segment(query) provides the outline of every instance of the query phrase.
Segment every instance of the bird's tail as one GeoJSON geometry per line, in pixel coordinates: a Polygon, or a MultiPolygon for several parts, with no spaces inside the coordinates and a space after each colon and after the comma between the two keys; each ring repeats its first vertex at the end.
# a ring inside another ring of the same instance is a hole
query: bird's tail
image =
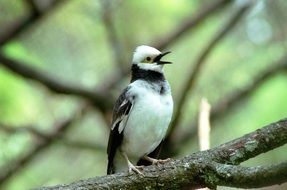
{"type": "Polygon", "coordinates": [[[111,160],[108,161],[107,171],[107,175],[114,174],[115,173],[114,168],[113,161],[111,160]]]}

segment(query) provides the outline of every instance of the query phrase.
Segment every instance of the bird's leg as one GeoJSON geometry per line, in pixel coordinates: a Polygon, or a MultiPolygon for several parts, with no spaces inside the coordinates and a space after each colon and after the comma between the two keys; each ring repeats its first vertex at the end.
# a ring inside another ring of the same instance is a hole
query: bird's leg
{"type": "Polygon", "coordinates": [[[129,161],[128,157],[125,152],[121,152],[125,159],[126,159],[128,166],[129,170],[129,174],[130,173],[133,171],[143,176],[145,175],[140,171],[138,170],[143,168],[143,166],[135,166],[129,161]]]}
{"type": "Polygon", "coordinates": [[[171,158],[163,159],[155,159],[150,157],[146,155],[143,157],[143,158],[148,161],[152,163],[153,164],[158,165],[159,164],[163,164],[171,160],[169,159],[171,158]]]}

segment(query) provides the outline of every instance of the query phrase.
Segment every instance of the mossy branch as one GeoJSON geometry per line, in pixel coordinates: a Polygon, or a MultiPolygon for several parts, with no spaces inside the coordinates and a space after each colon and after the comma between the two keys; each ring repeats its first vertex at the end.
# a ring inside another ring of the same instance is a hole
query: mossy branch
{"type": "Polygon", "coordinates": [[[287,118],[266,126],[253,132],[209,150],[194,153],[179,160],[173,160],[163,165],[157,166],[148,166],[143,169],[145,177],[135,174],[122,173],[83,180],[66,185],[60,185],[52,187],[42,187],[37,190],[75,189],[179,189],[188,186],[189,188],[204,187],[215,188],[219,185],[234,187],[249,188],[262,187],[271,185],[280,184],[287,181],[287,161],[280,164],[265,166],[246,167],[238,166],[237,164],[263,153],[271,150],[287,143],[287,118]]]}

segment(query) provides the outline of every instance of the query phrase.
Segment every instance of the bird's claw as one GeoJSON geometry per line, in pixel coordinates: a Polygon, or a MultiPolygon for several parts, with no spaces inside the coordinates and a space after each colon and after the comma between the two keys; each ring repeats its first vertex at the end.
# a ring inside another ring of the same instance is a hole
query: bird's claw
{"type": "Polygon", "coordinates": [[[156,165],[160,164],[164,164],[171,160],[172,159],[168,158],[166,159],[156,159],[154,160],[156,161],[151,164],[156,164],[156,165]]]}
{"type": "Polygon", "coordinates": [[[131,175],[133,171],[134,172],[142,176],[144,176],[144,174],[139,170],[141,170],[145,167],[143,166],[134,166],[133,164],[129,164],[128,168],[129,166],[129,172],[131,175]]]}
{"type": "Polygon", "coordinates": [[[144,158],[149,161],[154,165],[164,164],[172,159],[169,158],[165,159],[157,159],[146,156],[144,158]]]}

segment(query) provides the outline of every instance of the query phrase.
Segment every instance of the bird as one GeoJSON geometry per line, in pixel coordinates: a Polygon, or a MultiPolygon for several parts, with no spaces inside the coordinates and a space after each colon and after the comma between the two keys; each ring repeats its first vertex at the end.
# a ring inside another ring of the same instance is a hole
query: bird
{"type": "Polygon", "coordinates": [[[134,172],[143,175],[141,171],[142,167],[136,164],[141,160],[145,160],[152,164],[165,163],[170,159],[161,160],[151,157],[153,153],[158,152],[167,132],[172,117],[173,107],[173,101],[170,86],[164,75],[163,66],[167,64],[172,64],[172,62],[160,60],[165,56],[170,53],[170,51],[163,53],[153,47],[145,45],[139,45],[135,50],[132,57],[131,76],[130,84],[124,89],[116,101],[113,110],[113,114],[107,150],[108,158],[107,175],[125,171],[130,173],[134,172]]]}

